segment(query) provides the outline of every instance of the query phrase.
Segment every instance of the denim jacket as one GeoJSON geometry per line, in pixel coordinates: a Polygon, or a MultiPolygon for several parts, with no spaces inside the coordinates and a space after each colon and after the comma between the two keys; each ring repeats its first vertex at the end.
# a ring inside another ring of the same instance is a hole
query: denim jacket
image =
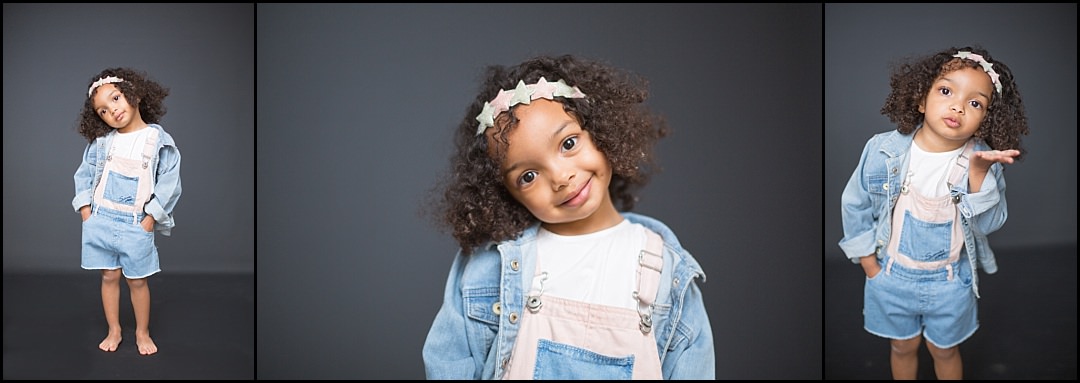
{"type": "MultiPolygon", "coordinates": [[[[874,135],[865,145],[858,165],[842,193],[842,215],[844,236],[838,244],[853,263],[859,263],[859,258],[872,254],[882,259],[882,249],[888,245],[892,228],[891,221],[892,212],[898,197],[903,176],[907,173],[909,152],[915,133],[904,135],[895,130],[874,135]]],[[[955,198],[959,197],[958,207],[964,236],[964,248],[971,266],[974,292],[978,297],[976,265],[980,266],[990,275],[998,270],[987,236],[1001,227],[1007,219],[1004,170],[1000,163],[993,163],[978,192],[969,194],[967,172],[957,185],[953,185],[949,194],[955,198]]],[[[975,151],[991,150],[982,140],[976,139],[975,151]]]]}
{"type": "MultiPolygon", "coordinates": [[[[428,334],[422,351],[427,379],[498,379],[502,377],[511,354],[519,327],[520,312],[525,309],[526,291],[522,286],[530,286],[535,264],[537,224],[530,227],[515,239],[496,244],[491,243],[464,257],[459,250],[452,265],[446,285],[442,303],[428,334]],[[495,312],[492,305],[501,301],[500,313],[495,312]]],[[[665,379],[715,379],[715,358],[712,332],[699,287],[693,282],[697,278],[705,279],[705,275],[697,262],[679,243],[673,232],[659,220],[633,213],[621,213],[631,222],[640,224],[660,235],[664,239],[663,264],[660,284],[653,310],[653,329],[665,379]]]]}
{"type": "MultiPolygon", "coordinates": [[[[151,160],[151,165],[156,171],[152,173],[153,195],[144,207],[144,212],[154,217],[156,230],[167,236],[171,235],[171,230],[175,225],[172,212],[181,194],[180,163],[180,153],[172,137],[159,124],[148,124],[150,128],[159,129],[159,136],[156,154],[151,160]]],[[[75,196],[72,202],[72,206],[77,213],[81,208],[92,203],[94,190],[101,179],[109,149],[116,130],[112,130],[103,136],[97,138],[85,148],[81,163],[74,174],[75,196]]]]}

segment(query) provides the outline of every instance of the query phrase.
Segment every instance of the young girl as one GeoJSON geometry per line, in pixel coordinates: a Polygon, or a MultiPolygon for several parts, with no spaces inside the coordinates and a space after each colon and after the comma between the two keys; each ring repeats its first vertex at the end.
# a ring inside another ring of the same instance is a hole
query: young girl
{"type": "Polygon", "coordinates": [[[653,160],[651,145],[666,133],[666,125],[643,107],[647,94],[644,81],[604,64],[568,56],[538,57],[512,67],[489,66],[484,84],[456,131],[457,152],[441,204],[440,216],[460,246],[446,284],[443,301],[422,349],[428,379],[607,379],[714,378],[714,349],[710,324],[696,280],[706,278],[701,268],[668,227],[653,218],[627,212],[635,202],[634,190],[645,183],[653,160]]]}
{"type": "Polygon", "coordinates": [[[958,346],[977,330],[977,265],[992,274],[998,269],[986,236],[1002,227],[1007,215],[1003,164],[1011,164],[1022,157],[1020,138],[1028,133],[1023,105],[1011,70],[980,48],[949,48],[901,65],[891,74],[891,91],[882,110],[899,128],[873,136],[865,146],[859,162],[842,195],[844,236],[839,244],[850,260],[861,264],[866,274],[864,305],[864,325],[867,332],[890,339],[892,376],[897,379],[916,378],[918,348],[923,337],[932,356],[938,379],[962,379],[962,365],[958,346]]]}
{"type": "Polygon", "coordinates": [[[146,278],[159,271],[158,255],[154,240],[154,229],[168,236],[174,224],[172,213],[181,193],[180,171],[180,154],[172,138],[158,123],[165,112],[163,101],[169,91],[142,73],[128,68],[110,68],[90,79],[87,96],[78,123],[78,130],[89,142],[83,153],[82,162],[74,174],[75,196],[71,206],[82,215],[82,268],[102,270],[101,293],[109,333],[98,347],[105,351],[115,351],[121,341],[121,328],[119,320],[120,278],[126,278],[136,321],[136,344],[140,354],[149,355],[158,351],[149,333],[150,294],[146,278]]]}

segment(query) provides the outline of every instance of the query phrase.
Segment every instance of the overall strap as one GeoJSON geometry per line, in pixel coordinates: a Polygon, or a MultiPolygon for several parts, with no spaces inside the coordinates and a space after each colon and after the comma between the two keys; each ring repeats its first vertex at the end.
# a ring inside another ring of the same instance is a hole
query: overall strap
{"type": "MultiPolygon", "coordinates": [[[[975,140],[973,138],[967,142],[963,151],[956,159],[949,171],[948,182],[948,186],[951,191],[954,186],[959,184],[967,173],[970,162],[970,158],[973,152],[975,140]]],[[[954,203],[958,202],[958,198],[954,198],[954,203]]]]}
{"type": "Polygon", "coordinates": [[[634,297],[638,300],[638,310],[641,320],[639,327],[643,333],[650,333],[652,325],[651,314],[653,304],[659,288],[660,278],[663,266],[663,239],[656,233],[646,228],[646,248],[640,251],[638,258],[639,267],[638,268],[637,289],[634,293],[634,297]]]}

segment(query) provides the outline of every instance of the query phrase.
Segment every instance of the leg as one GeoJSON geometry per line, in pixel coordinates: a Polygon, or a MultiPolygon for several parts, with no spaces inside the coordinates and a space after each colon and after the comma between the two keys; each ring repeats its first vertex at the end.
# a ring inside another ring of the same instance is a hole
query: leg
{"type": "Polygon", "coordinates": [[[108,333],[106,338],[99,344],[99,348],[104,351],[115,351],[121,341],[121,328],[119,318],[119,305],[121,271],[117,269],[115,270],[102,270],[101,290],[102,302],[106,319],[108,326],[108,333]]]}
{"type": "Polygon", "coordinates": [[[946,348],[939,348],[928,341],[926,344],[934,361],[935,372],[939,380],[958,380],[962,379],[962,360],[957,346],[946,348]]]}
{"type": "Polygon", "coordinates": [[[892,370],[892,375],[895,380],[913,380],[917,378],[918,356],[918,347],[922,339],[921,335],[910,339],[902,340],[890,340],[891,348],[890,359],[892,370]]]}
{"type": "Polygon", "coordinates": [[[140,354],[145,355],[153,354],[157,352],[157,347],[151,338],[149,332],[150,298],[150,293],[146,278],[141,278],[137,279],[127,279],[136,320],[136,341],[140,354]]]}

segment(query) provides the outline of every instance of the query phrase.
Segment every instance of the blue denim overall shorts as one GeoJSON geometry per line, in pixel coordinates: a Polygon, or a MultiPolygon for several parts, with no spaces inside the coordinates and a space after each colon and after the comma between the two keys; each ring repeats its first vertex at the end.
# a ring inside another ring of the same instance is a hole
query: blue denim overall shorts
{"type": "MultiPolygon", "coordinates": [[[[951,195],[931,198],[924,195],[910,182],[910,172],[903,185],[894,208],[892,223],[892,234],[884,256],[878,259],[883,271],[865,281],[864,308],[865,329],[872,334],[891,339],[906,340],[922,334],[929,342],[940,348],[948,348],[960,344],[978,329],[976,298],[972,288],[972,271],[968,258],[962,255],[964,240],[959,212],[951,195]]],[[[963,179],[973,146],[970,141],[949,171],[949,188],[963,179]]]]}
{"type": "Polygon", "coordinates": [[[121,269],[125,277],[131,279],[143,278],[160,271],[158,255],[154,240],[154,232],[144,230],[140,223],[145,216],[143,208],[152,195],[153,191],[151,162],[155,153],[159,136],[158,130],[150,127],[140,159],[131,159],[116,155],[116,139],[112,141],[100,180],[97,184],[93,195],[91,216],[82,223],[82,251],[81,268],[86,269],[103,269],[110,270],[121,269]]]}
{"type": "Polygon", "coordinates": [[[646,247],[638,253],[637,290],[631,292],[638,302],[638,310],[577,301],[551,296],[543,296],[543,283],[547,276],[537,260],[536,277],[541,278],[539,291],[530,291],[521,320],[521,325],[504,379],[532,379],[547,380],[580,379],[599,380],[662,379],[661,367],[651,320],[652,306],[659,287],[660,274],[663,267],[663,239],[651,230],[645,230],[647,234],[646,247]]]}

